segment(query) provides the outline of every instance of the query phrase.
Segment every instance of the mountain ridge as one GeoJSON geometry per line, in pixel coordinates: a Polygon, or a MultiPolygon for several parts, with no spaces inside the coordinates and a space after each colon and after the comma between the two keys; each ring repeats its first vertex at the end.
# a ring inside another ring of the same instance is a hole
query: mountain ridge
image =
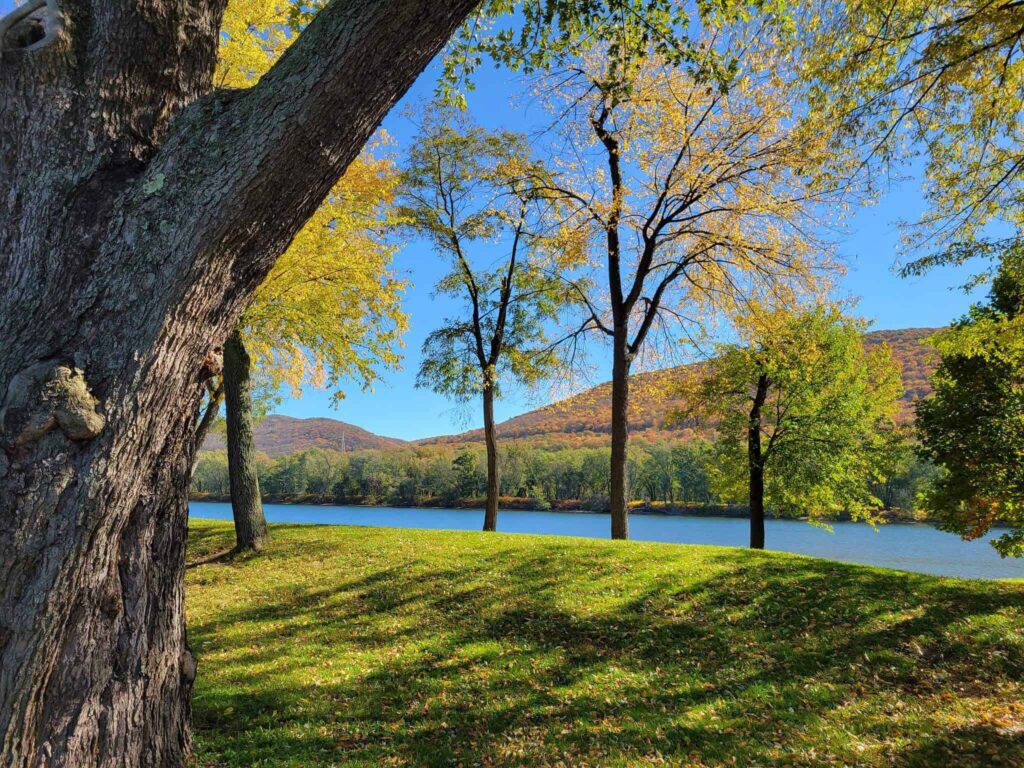
{"type": "MultiPolygon", "coordinates": [[[[339,451],[352,451],[368,449],[383,449],[409,445],[408,441],[376,434],[352,424],[327,417],[300,418],[276,414],[268,416],[257,423],[254,429],[254,438],[257,449],[274,458],[316,448],[339,451]]],[[[221,450],[225,448],[224,434],[211,432],[201,450],[221,450]]]]}
{"type": "MultiPolygon", "coordinates": [[[[553,439],[555,435],[582,445],[604,444],[610,432],[610,382],[604,382],[575,395],[509,419],[498,425],[498,435],[504,439],[534,440],[553,439]]],[[[630,386],[630,436],[652,439],[671,437],[684,440],[705,434],[706,430],[689,425],[666,428],[664,424],[670,412],[686,404],[682,397],[666,396],[683,370],[701,366],[699,362],[633,375],[630,386]]],[[[938,354],[923,342],[940,328],[914,328],[873,331],[865,334],[865,346],[870,347],[883,343],[888,343],[901,367],[905,393],[901,401],[900,420],[911,420],[913,403],[931,393],[929,377],[938,361],[938,354]]],[[[474,443],[483,440],[482,428],[457,434],[423,439],[414,442],[423,445],[474,443]]]]}
{"type": "MultiPolygon", "coordinates": [[[[272,415],[262,420],[255,428],[256,448],[274,457],[316,448],[340,451],[383,449],[424,445],[455,445],[481,442],[482,429],[409,441],[375,434],[345,421],[323,417],[306,418],[272,415]]],[[[605,443],[610,429],[610,382],[604,382],[577,394],[501,422],[497,429],[501,438],[531,441],[567,442],[582,445],[600,445],[605,443]]],[[[682,398],[666,395],[682,371],[702,364],[693,363],[634,375],[631,384],[631,436],[649,439],[691,439],[706,432],[689,424],[666,429],[664,425],[669,412],[685,404],[682,398]]],[[[931,392],[929,377],[938,361],[937,352],[921,342],[939,328],[908,328],[874,331],[865,334],[866,347],[888,342],[901,366],[905,392],[901,405],[901,420],[908,421],[912,416],[913,403],[931,392]]],[[[223,434],[211,434],[202,450],[224,449],[223,434]]]]}

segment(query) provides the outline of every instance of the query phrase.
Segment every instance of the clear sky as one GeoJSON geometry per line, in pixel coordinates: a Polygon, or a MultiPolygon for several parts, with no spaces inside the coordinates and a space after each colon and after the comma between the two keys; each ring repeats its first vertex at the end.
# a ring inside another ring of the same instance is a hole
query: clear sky
{"type": "MultiPolygon", "coordinates": [[[[347,421],[376,433],[406,439],[427,437],[482,426],[477,408],[456,410],[444,398],[414,387],[420,345],[440,317],[453,310],[450,304],[431,295],[434,282],[444,273],[444,266],[425,243],[412,243],[397,256],[396,266],[411,282],[403,304],[410,317],[403,371],[393,372],[369,394],[348,388],[346,399],[334,410],[327,394],[309,389],[299,400],[287,396],[274,412],[300,417],[327,416],[347,421]]],[[[963,313],[972,299],[957,289],[968,273],[964,270],[941,269],[921,278],[901,279],[893,273],[899,234],[895,223],[902,219],[914,219],[923,207],[920,178],[910,178],[894,183],[878,204],[856,212],[840,248],[849,271],[841,280],[841,292],[859,298],[858,312],[873,322],[875,329],[941,326],[963,313]]],[[[521,85],[517,77],[485,67],[477,76],[478,89],[469,95],[470,111],[475,120],[491,128],[501,127],[528,132],[537,128],[535,111],[518,95],[521,85]]],[[[438,73],[435,67],[426,71],[403,101],[386,118],[383,126],[398,143],[399,150],[408,144],[416,129],[408,113],[432,95],[438,73]]],[[[508,397],[495,408],[500,421],[538,406],[537,394],[508,397]]]]}
{"type": "MultiPolygon", "coordinates": [[[[444,265],[424,243],[411,243],[396,258],[396,267],[410,282],[403,304],[410,317],[403,370],[389,373],[371,392],[361,393],[355,385],[346,387],[347,397],[335,410],[326,392],[309,390],[298,400],[286,394],[275,412],[298,417],[326,416],[342,419],[379,434],[408,439],[444,434],[481,426],[477,408],[454,409],[444,398],[414,387],[421,343],[439,319],[455,310],[449,302],[433,296],[432,286],[444,272],[444,265]]],[[[840,245],[849,270],[840,283],[843,293],[860,298],[859,312],[880,329],[943,325],[963,313],[973,299],[955,288],[966,280],[967,270],[939,269],[922,278],[902,279],[893,274],[898,236],[896,221],[915,218],[922,208],[920,177],[896,181],[876,205],[856,212],[849,227],[850,234],[840,245]]],[[[512,97],[520,91],[520,81],[511,75],[485,67],[477,74],[478,89],[468,97],[473,118],[488,127],[528,131],[537,128],[536,116],[531,114],[529,103],[512,97]]],[[[421,76],[404,100],[393,109],[382,125],[397,142],[398,152],[407,146],[416,129],[408,114],[432,95],[438,72],[436,63],[421,76]]],[[[501,420],[538,406],[537,396],[518,395],[497,404],[496,413],[501,420]]],[[[13,0],[0,0],[0,14],[13,8],[13,0]]]]}

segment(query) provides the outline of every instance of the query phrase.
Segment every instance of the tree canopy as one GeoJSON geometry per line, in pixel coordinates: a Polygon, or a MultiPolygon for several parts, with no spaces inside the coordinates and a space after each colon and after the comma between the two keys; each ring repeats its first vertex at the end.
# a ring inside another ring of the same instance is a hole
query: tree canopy
{"type": "MultiPolygon", "coordinates": [[[[598,275],[611,274],[610,281],[580,303],[587,310],[581,329],[611,336],[615,312],[630,326],[629,353],[640,356],[651,334],[661,331],[668,346],[741,298],[787,300],[826,289],[831,275],[841,268],[820,229],[840,217],[845,203],[837,178],[817,173],[840,162],[828,148],[828,136],[802,119],[800,78],[784,51],[745,39],[762,25],[732,30],[733,44],[744,53],[743,65],[725,91],[713,88],[687,70],[673,66],[653,52],[631,75],[628,94],[615,85],[618,78],[600,54],[584,57],[573,67],[545,81],[542,95],[558,119],[558,139],[552,151],[553,193],[565,200],[573,215],[565,220],[566,242],[577,252],[580,265],[598,275]]],[[[708,39],[705,46],[729,49],[721,34],[708,39]]]]}
{"type": "Polygon", "coordinates": [[[968,314],[934,339],[943,357],[933,377],[934,396],[917,404],[917,429],[923,457],[936,463],[940,470],[925,497],[925,505],[944,528],[971,540],[985,535],[1000,521],[1011,526],[995,538],[992,545],[1003,555],[1024,556],[1024,360],[1020,343],[1020,320],[1024,306],[1024,263],[1018,250],[1005,254],[999,271],[993,282],[988,302],[973,306],[968,314]]]}
{"type": "Polygon", "coordinates": [[[448,46],[439,91],[447,101],[465,105],[462,89],[473,89],[472,74],[485,57],[496,63],[525,74],[559,71],[586,52],[599,52],[614,73],[616,85],[627,91],[631,83],[630,72],[652,53],[674,67],[685,67],[700,80],[721,88],[729,82],[738,64],[735,52],[712,49],[698,42],[702,29],[715,29],[756,16],[782,28],[789,23],[788,0],[722,0],[692,4],[663,0],[484,0],[448,46]]]}
{"type": "Polygon", "coordinates": [[[751,467],[757,465],[764,470],[764,501],[767,508],[780,515],[808,515],[813,521],[847,513],[853,518],[870,518],[881,502],[872,494],[871,483],[882,475],[899,397],[903,394],[899,371],[886,344],[866,352],[863,346],[864,323],[844,315],[838,307],[824,304],[801,310],[773,309],[756,306],[738,323],[739,342],[718,347],[717,355],[695,373],[693,413],[716,425],[716,461],[711,471],[715,491],[729,499],[749,501],[751,467]]]}
{"type": "Polygon", "coordinates": [[[556,359],[547,334],[563,307],[567,290],[557,274],[559,265],[544,248],[545,211],[552,205],[536,182],[546,176],[541,165],[531,159],[529,143],[523,135],[506,131],[489,132],[450,112],[433,112],[416,140],[401,175],[398,213],[406,227],[431,243],[435,252],[449,261],[450,271],[437,283],[436,292],[462,300],[466,311],[449,318],[426,338],[417,384],[462,401],[477,397],[486,385],[499,394],[503,384],[534,385],[550,372],[556,359]]]}
{"type": "Polygon", "coordinates": [[[874,160],[901,162],[922,152],[925,157],[925,191],[929,208],[906,229],[906,252],[913,257],[904,272],[917,273],[939,263],[960,263],[975,255],[994,256],[1019,239],[1024,217],[1024,123],[1021,118],[1024,95],[1024,5],[1015,0],[864,0],[857,2],[836,1],[806,4],[801,27],[813,45],[807,54],[807,71],[821,85],[816,102],[822,120],[846,125],[841,139],[855,143],[870,157],[865,167],[874,167],[874,160]]]}
{"type": "Polygon", "coordinates": [[[290,245],[261,286],[241,319],[246,345],[271,392],[284,382],[297,392],[304,383],[332,389],[336,397],[343,397],[342,382],[349,378],[369,387],[383,368],[395,368],[402,360],[397,350],[408,322],[401,305],[401,294],[406,282],[390,268],[395,247],[387,243],[387,227],[391,221],[388,208],[393,198],[397,176],[393,160],[365,151],[349,169],[290,245]]]}
{"type": "MultiPolygon", "coordinates": [[[[352,378],[365,387],[371,385],[382,369],[397,367],[401,359],[397,349],[408,323],[400,305],[404,282],[390,269],[395,248],[388,241],[388,227],[394,224],[391,208],[399,175],[385,136],[381,136],[353,162],[296,237],[262,284],[240,321],[243,339],[254,364],[264,407],[284,383],[298,395],[303,384],[333,389],[336,398],[343,397],[342,382],[352,378]]],[[[285,51],[318,7],[285,0],[230,0],[225,16],[215,80],[226,87],[251,87],[285,51]]]]}

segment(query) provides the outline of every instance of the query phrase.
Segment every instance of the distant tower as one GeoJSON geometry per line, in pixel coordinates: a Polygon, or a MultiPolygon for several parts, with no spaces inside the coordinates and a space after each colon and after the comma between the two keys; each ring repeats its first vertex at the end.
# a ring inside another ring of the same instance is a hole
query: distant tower
{"type": "Polygon", "coordinates": [[[346,436],[344,432],[345,431],[342,431],[341,438],[341,452],[345,452],[346,450],[346,436]]]}

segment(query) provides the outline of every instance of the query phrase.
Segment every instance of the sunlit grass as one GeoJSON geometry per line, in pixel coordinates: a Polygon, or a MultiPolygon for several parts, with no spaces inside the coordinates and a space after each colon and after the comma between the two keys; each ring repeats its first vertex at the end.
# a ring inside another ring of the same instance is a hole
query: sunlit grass
{"type": "MultiPolygon", "coordinates": [[[[194,708],[197,762],[201,766],[719,766],[1024,766],[1024,584],[941,579],[786,555],[704,547],[442,531],[277,525],[269,549],[261,555],[217,560],[188,570],[189,637],[200,661],[194,708]]],[[[189,556],[193,561],[230,546],[229,525],[193,520],[189,556]]]]}

